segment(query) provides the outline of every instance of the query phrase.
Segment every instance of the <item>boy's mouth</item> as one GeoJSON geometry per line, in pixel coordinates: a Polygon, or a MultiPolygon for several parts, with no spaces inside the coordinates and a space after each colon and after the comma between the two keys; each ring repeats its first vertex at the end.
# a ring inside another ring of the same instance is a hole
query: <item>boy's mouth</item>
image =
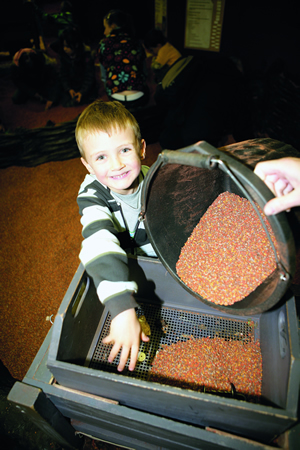
{"type": "Polygon", "coordinates": [[[119,175],[115,175],[111,177],[112,179],[116,180],[120,180],[124,178],[128,175],[129,171],[128,171],[126,172],[125,172],[119,175]]]}

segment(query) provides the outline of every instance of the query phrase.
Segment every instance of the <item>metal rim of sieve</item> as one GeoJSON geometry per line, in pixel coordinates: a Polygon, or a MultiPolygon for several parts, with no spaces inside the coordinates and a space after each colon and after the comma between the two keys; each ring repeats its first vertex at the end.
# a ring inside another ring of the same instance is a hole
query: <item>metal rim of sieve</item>
{"type": "MultiPolygon", "coordinates": [[[[279,247],[278,256],[273,243],[272,245],[277,267],[274,273],[263,284],[269,284],[262,296],[260,286],[256,289],[260,296],[259,300],[253,298],[251,294],[235,304],[228,306],[218,305],[205,299],[188,287],[177,275],[174,268],[174,256],[167,252],[165,246],[159,241],[156,221],[160,220],[153,209],[149,212],[149,203],[153,202],[152,198],[153,182],[155,187],[156,179],[159,175],[160,167],[173,164],[191,166],[195,168],[208,169],[212,170],[217,166],[232,179],[243,193],[253,206],[255,200],[262,209],[267,201],[274,197],[269,189],[262,180],[258,177],[244,164],[238,161],[204,141],[177,151],[165,150],[158,156],[157,160],[151,167],[146,177],[142,192],[142,205],[140,220],[145,221],[145,228],[149,238],[160,260],[172,276],[189,292],[203,302],[216,309],[231,314],[248,315],[261,313],[271,308],[282,298],[289,286],[291,279],[295,272],[296,260],[294,239],[284,213],[280,213],[275,216],[269,216],[268,219],[279,247]],[[253,197],[248,192],[250,187],[253,197]]],[[[267,235],[270,241],[269,232],[267,235]]],[[[159,194],[155,190],[154,194],[159,194]]]]}

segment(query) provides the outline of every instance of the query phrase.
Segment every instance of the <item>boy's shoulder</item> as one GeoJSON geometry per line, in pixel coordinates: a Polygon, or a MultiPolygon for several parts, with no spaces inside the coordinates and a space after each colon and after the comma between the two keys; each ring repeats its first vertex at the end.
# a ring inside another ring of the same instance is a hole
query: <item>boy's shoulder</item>
{"type": "Polygon", "coordinates": [[[81,184],[79,189],[78,196],[87,194],[90,195],[95,194],[98,196],[99,194],[104,196],[107,197],[111,198],[111,196],[108,188],[100,183],[97,179],[95,175],[90,174],[86,174],[84,180],[81,184]]]}
{"type": "Polygon", "coordinates": [[[141,168],[141,172],[143,175],[144,176],[146,175],[150,168],[148,167],[150,166],[142,165],[141,168]]]}
{"type": "Polygon", "coordinates": [[[84,179],[80,186],[80,190],[81,190],[87,186],[91,185],[92,184],[97,180],[96,176],[88,173],[89,174],[86,174],[84,179]]]}
{"type": "Polygon", "coordinates": [[[94,206],[101,207],[110,207],[111,203],[115,203],[115,199],[112,196],[108,188],[107,188],[98,181],[95,176],[88,174],[85,178],[80,187],[77,198],[77,202],[79,209],[80,214],[82,214],[84,209],[88,207],[94,206]]]}

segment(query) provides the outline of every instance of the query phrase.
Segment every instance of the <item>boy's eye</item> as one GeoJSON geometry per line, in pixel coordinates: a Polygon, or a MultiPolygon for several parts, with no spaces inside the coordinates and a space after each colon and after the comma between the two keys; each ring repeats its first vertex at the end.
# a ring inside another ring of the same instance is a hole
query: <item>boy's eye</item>
{"type": "Polygon", "coordinates": [[[104,160],[105,159],[105,155],[99,155],[97,158],[97,160],[104,160]]]}

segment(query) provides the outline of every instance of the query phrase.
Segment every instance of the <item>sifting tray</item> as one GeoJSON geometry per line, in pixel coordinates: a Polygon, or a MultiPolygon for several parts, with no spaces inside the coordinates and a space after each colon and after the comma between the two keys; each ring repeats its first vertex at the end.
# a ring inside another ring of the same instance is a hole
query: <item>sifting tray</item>
{"type": "Polygon", "coordinates": [[[121,405],[200,427],[213,427],[267,443],[296,423],[299,391],[300,366],[297,321],[294,297],[288,296],[275,308],[264,313],[245,317],[223,313],[200,302],[179,285],[164,267],[159,260],[141,257],[129,260],[131,276],[139,285],[139,305],[138,314],[144,314],[151,328],[151,340],[149,344],[141,343],[140,351],[146,355],[144,361],[138,362],[135,372],[124,371],[120,374],[116,368],[118,361],[108,365],[106,359],[110,349],[101,344],[102,337],[108,332],[110,320],[109,313],[98,300],[95,288],[83,268],[79,266],[62,303],[54,322],[47,364],[57,383],[67,387],[116,401],[121,405]],[[260,402],[255,403],[242,399],[166,385],[148,380],[151,360],[161,345],[185,339],[188,334],[198,338],[210,336],[229,338],[259,339],[261,348],[263,364],[262,397],[260,402]],[[158,320],[162,325],[161,329],[157,326],[158,320]]]}
{"type": "MultiPolygon", "coordinates": [[[[137,317],[144,315],[146,318],[151,330],[151,338],[149,343],[142,342],[140,346],[139,359],[134,371],[125,371],[128,367],[129,363],[128,361],[123,372],[127,376],[143,380],[149,380],[152,363],[158,351],[160,351],[167,345],[175,344],[179,342],[185,342],[192,337],[196,339],[207,338],[213,339],[216,337],[224,339],[226,341],[241,341],[245,344],[252,342],[259,342],[259,319],[240,319],[228,317],[225,318],[219,315],[195,312],[169,307],[163,307],[159,308],[155,305],[140,302],[137,311],[137,317]]],[[[102,328],[95,349],[91,349],[90,353],[87,357],[88,366],[93,369],[102,370],[115,373],[120,360],[120,353],[111,364],[106,360],[113,345],[104,345],[102,342],[103,338],[109,334],[111,321],[110,314],[108,314],[102,328]]],[[[235,391],[231,393],[232,397],[238,397],[239,394],[244,394],[235,391]]],[[[176,380],[169,380],[172,384],[176,385],[176,380]]]]}

